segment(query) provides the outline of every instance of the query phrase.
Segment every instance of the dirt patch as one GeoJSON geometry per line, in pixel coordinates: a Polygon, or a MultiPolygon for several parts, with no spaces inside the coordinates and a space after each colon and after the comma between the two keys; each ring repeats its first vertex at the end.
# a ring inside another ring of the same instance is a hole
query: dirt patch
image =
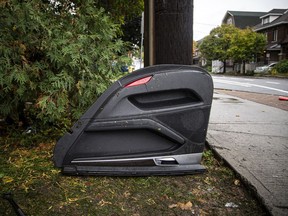
{"type": "Polygon", "coordinates": [[[255,102],[266,105],[270,106],[284,110],[288,111],[288,101],[283,101],[279,100],[279,96],[264,94],[247,92],[239,91],[227,90],[223,90],[217,89],[216,92],[223,94],[225,94],[237,97],[255,102]]]}

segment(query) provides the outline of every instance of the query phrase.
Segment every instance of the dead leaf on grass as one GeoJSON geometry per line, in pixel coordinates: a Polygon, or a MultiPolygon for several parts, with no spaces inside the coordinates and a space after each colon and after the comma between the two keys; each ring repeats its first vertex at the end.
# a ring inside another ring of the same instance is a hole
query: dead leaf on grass
{"type": "Polygon", "coordinates": [[[185,203],[187,204],[179,203],[179,207],[183,210],[191,210],[192,206],[193,206],[191,202],[189,201],[190,202],[185,203]]]}
{"type": "Polygon", "coordinates": [[[166,195],[164,195],[160,198],[163,200],[169,200],[170,199],[169,196],[165,194],[166,195]]]}
{"type": "Polygon", "coordinates": [[[193,189],[192,190],[192,194],[196,195],[197,196],[203,193],[203,190],[202,190],[195,188],[193,189]]]}
{"type": "Polygon", "coordinates": [[[155,199],[149,198],[151,199],[146,200],[146,203],[149,205],[153,205],[157,203],[153,200],[155,199]]]}
{"type": "Polygon", "coordinates": [[[14,180],[12,177],[8,176],[4,176],[2,179],[3,183],[6,184],[13,182],[14,180]]]}
{"type": "Polygon", "coordinates": [[[192,206],[193,206],[192,202],[188,201],[187,203],[182,203],[178,202],[177,204],[173,204],[169,205],[169,208],[180,208],[182,210],[192,210],[192,206]]]}
{"type": "Polygon", "coordinates": [[[196,200],[202,204],[205,204],[207,201],[205,199],[199,198],[200,199],[196,200]]]}
{"type": "Polygon", "coordinates": [[[108,201],[104,201],[103,199],[100,201],[99,201],[98,205],[102,206],[101,207],[106,205],[109,204],[111,205],[112,203],[108,201]]]}
{"type": "Polygon", "coordinates": [[[53,174],[59,174],[61,171],[60,170],[52,169],[51,172],[53,174]]]}
{"type": "Polygon", "coordinates": [[[68,198],[68,202],[70,202],[71,203],[79,200],[79,198],[68,198]]]}
{"type": "Polygon", "coordinates": [[[204,181],[206,184],[210,185],[211,183],[211,179],[208,177],[206,177],[204,181]]]}
{"type": "Polygon", "coordinates": [[[173,204],[169,205],[169,208],[177,208],[178,206],[178,204],[173,204]]]}
{"type": "Polygon", "coordinates": [[[29,189],[28,185],[27,187],[25,183],[22,183],[20,186],[21,189],[25,189],[23,190],[27,193],[29,189]]]}
{"type": "Polygon", "coordinates": [[[131,195],[131,193],[127,191],[124,192],[124,197],[127,198],[131,195]]]}
{"type": "Polygon", "coordinates": [[[234,185],[239,186],[240,184],[240,182],[237,178],[234,182],[234,185]]]}
{"type": "Polygon", "coordinates": [[[205,210],[200,209],[200,214],[201,216],[208,215],[210,214],[204,211],[205,210]]]}

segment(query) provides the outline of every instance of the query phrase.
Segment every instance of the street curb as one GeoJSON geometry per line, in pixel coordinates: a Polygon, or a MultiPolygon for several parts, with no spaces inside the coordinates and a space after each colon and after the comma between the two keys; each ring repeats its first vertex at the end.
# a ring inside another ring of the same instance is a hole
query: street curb
{"type": "Polygon", "coordinates": [[[253,197],[255,197],[258,201],[261,206],[262,207],[266,210],[269,215],[272,215],[271,211],[265,203],[265,201],[263,197],[261,197],[257,191],[257,190],[248,180],[248,179],[241,175],[225,158],[220,155],[214,147],[215,146],[211,145],[206,139],[205,146],[206,148],[212,151],[214,158],[219,161],[219,160],[224,162],[224,165],[228,167],[233,170],[237,177],[239,177],[244,186],[248,189],[248,193],[251,193],[253,197]]]}

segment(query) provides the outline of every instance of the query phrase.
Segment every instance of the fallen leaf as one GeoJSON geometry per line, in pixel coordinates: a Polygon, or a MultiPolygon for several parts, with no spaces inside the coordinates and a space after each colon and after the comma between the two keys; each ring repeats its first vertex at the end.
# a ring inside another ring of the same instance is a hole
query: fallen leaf
{"type": "Polygon", "coordinates": [[[51,172],[53,174],[59,174],[60,172],[60,170],[52,169],[51,172]]]}
{"type": "Polygon", "coordinates": [[[234,185],[239,186],[240,184],[240,182],[237,178],[234,182],[234,185]]]}
{"type": "Polygon", "coordinates": [[[155,203],[155,201],[151,198],[149,199],[145,202],[149,205],[154,205],[155,203]]]}
{"type": "Polygon", "coordinates": [[[200,209],[200,214],[201,216],[208,215],[210,214],[204,211],[205,210],[200,209]]]}
{"type": "Polygon", "coordinates": [[[70,202],[73,202],[78,201],[79,198],[68,198],[69,203],[70,202]]]}
{"type": "Polygon", "coordinates": [[[198,201],[199,202],[202,204],[206,203],[206,200],[204,199],[199,198],[198,201]]]}
{"type": "Polygon", "coordinates": [[[170,199],[166,194],[162,196],[162,200],[166,200],[170,199]]]}
{"type": "Polygon", "coordinates": [[[177,208],[179,206],[176,204],[172,204],[167,207],[171,208],[177,208]]]}
{"type": "Polygon", "coordinates": [[[185,204],[181,203],[178,203],[180,208],[183,210],[191,210],[193,205],[192,204],[190,201],[185,204]]]}
{"type": "Polygon", "coordinates": [[[98,204],[101,206],[104,206],[108,204],[113,204],[111,202],[105,201],[102,199],[101,202],[100,200],[98,204]]]}
{"type": "Polygon", "coordinates": [[[192,190],[192,194],[197,195],[202,194],[202,190],[198,189],[197,190],[196,188],[192,190]]]}
{"type": "Polygon", "coordinates": [[[124,193],[124,197],[126,198],[130,196],[132,194],[130,192],[126,191],[124,193]]]}
{"type": "Polygon", "coordinates": [[[210,179],[208,178],[210,177],[206,177],[204,181],[206,184],[210,185],[211,183],[210,179]]]}
{"type": "Polygon", "coordinates": [[[4,176],[2,179],[2,180],[4,184],[10,183],[15,180],[11,177],[9,176],[4,176]]]}
{"type": "Polygon", "coordinates": [[[182,210],[191,210],[193,205],[192,202],[188,201],[187,203],[182,203],[178,202],[177,204],[173,204],[169,205],[169,208],[180,208],[182,210]]]}
{"type": "Polygon", "coordinates": [[[26,183],[22,183],[20,187],[20,188],[24,189],[26,193],[28,192],[29,188],[29,187],[24,184],[26,183]]]}

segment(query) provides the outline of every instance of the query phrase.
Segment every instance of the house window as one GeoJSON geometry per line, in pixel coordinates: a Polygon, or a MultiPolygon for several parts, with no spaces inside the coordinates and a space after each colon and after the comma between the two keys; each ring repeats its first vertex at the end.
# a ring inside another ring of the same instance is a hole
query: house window
{"type": "Polygon", "coordinates": [[[265,24],[269,23],[269,17],[267,17],[262,20],[263,24],[265,24]]]}
{"type": "Polygon", "coordinates": [[[233,22],[231,17],[227,19],[227,24],[231,24],[232,26],[233,22]]]}
{"type": "Polygon", "coordinates": [[[278,30],[274,30],[273,33],[273,41],[277,41],[278,34],[278,30]]]}
{"type": "Polygon", "coordinates": [[[267,42],[268,40],[268,32],[266,32],[264,33],[266,40],[267,42]]]}

